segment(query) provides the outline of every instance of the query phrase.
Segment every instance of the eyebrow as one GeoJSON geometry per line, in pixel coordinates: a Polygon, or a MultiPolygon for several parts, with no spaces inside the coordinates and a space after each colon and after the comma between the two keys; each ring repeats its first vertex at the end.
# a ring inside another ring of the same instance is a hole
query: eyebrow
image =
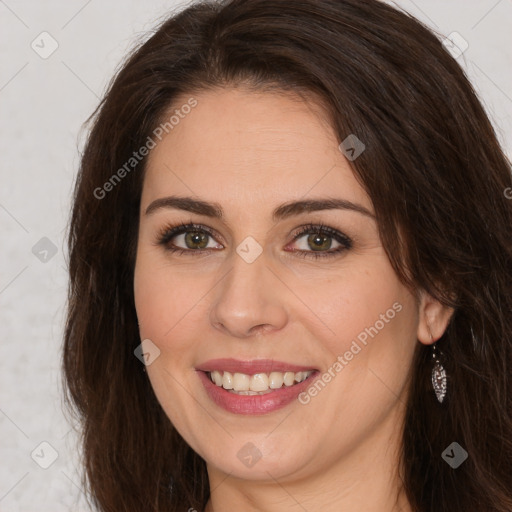
{"type": "MultiPolygon", "coordinates": [[[[316,199],[293,201],[282,204],[273,211],[272,216],[273,221],[281,220],[307,212],[336,209],[351,210],[369,217],[375,220],[375,215],[363,206],[345,199],[333,198],[322,198],[316,199]]],[[[145,211],[145,215],[149,215],[161,209],[178,209],[221,220],[224,220],[224,212],[221,206],[217,203],[208,202],[191,197],[170,196],[157,199],[150,204],[145,211]]]]}

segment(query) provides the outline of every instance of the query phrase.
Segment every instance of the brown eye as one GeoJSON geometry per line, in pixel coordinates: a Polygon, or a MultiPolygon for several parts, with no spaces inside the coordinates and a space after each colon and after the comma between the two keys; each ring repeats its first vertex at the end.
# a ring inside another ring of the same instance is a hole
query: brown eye
{"type": "Polygon", "coordinates": [[[224,248],[221,244],[217,244],[210,230],[200,226],[192,224],[182,224],[178,226],[165,228],[158,236],[157,243],[165,247],[166,250],[172,252],[177,251],[181,254],[205,251],[212,249],[224,248]]]}
{"type": "Polygon", "coordinates": [[[331,248],[332,242],[331,237],[325,235],[319,234],[313,234],[308,236],[307,241],[308,246],[314,250],[327,250],[331,248]]]}
{"type": "Polygon", "coordinates": [[[184,235],[184,240],[187,248],[192,249],[202,249],[207,248],[209,235],[203,232],[195,231],[197,232],[186,232],[184,235]]]}
{"type": "Polygon", "coordinates": [[[313,257],[313,258],[333,256],[352,248],[352,240],[342,233],[330,227],[321,225],[308,225],[303,227],[297,235],[295,235],[294,242],[299,247],[293,251],[304,257],[313,257]],[[333,249],[333,241],[335,245],[333,249]]]}

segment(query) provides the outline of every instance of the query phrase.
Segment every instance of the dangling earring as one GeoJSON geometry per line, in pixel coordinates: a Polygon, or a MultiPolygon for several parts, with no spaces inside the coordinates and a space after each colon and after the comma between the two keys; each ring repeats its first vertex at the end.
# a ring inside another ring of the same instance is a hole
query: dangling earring
{"type": "MultiPolygon", "coordinates": [[[[446,372],[441,362],[442,357],[443,355],[441,351],[438,357],[435,341],[432,347],[432,353],[433,367],[431,377],[433,387],[437,400],[442,403],[446,395],[447,389],[447,377],[446,372]]],[[[430,334],[431,340],[433,339],[431,332],[430,334]]]]}

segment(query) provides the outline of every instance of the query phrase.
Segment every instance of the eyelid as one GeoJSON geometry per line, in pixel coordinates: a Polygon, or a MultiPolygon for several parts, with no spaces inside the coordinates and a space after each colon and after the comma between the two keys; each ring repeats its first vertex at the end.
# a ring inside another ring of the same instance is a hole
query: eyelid
{"type": "Polygon", "coordinates": [[[322,223],[308,223],[297,228],[293,232],[293,241],[307,233],[318,233],[325,234],[333,238],[337,239],[340,243],[344,243],[348,245],[352,245],[352,240],[345,234],[337,229],[333,228],[322,223]]]}
{"type": "Polygon", "coordinates": [[[164,245],[171,239],[181,234],[191,231],[203,231],[213,238],[215,239],[222,238],[214,229],[204,225],[195,223],[191,221],[192,222],[183,222],[176,224],[167,224],[157,232],[156,239],[156,245],[164,245]]]}

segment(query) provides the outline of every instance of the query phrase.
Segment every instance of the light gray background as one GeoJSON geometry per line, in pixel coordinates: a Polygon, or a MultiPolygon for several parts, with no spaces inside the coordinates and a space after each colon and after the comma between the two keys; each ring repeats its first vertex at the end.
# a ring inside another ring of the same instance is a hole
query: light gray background
{"type": "MultiPolygon", "coordinates": [[[[2,354],[0,364],[0,512],[88,511],[80,489],[79,462],[76,436],[65,419],[61,408],[60,359],[67,282],[65,248],[65,236],[70,204],[70,196],[84,137],[80,127],[96,106],[110,78],[126,52],[142,39],[161,17],[183,4],[169,0],[138,1],[62,0],[32,1],[0,0],[0,164],[1,174],[0,207],[1,246],[0,257],[0,317],[2,354]],[[48,31],[60,46],[47,60],[42,58],[30,47],[33,40],[41,46],[39,34],[48,31]],[[56,254],[44,263],[31,250],[45,236],[56,246],[56,254]],[[51,461],[52,449],[39,443],[46,441],[58,452],[58,457],[48,469],[42,469],[30,456],[43,463],[51,461]]],[[[456,30],[470,45],[458,60],[476,87],[497,130],[500,140],[510,157],[512,153],[511,135],[512,131],[512,0],[403,0],[395,3],[446,36],[456,30]]]]}

